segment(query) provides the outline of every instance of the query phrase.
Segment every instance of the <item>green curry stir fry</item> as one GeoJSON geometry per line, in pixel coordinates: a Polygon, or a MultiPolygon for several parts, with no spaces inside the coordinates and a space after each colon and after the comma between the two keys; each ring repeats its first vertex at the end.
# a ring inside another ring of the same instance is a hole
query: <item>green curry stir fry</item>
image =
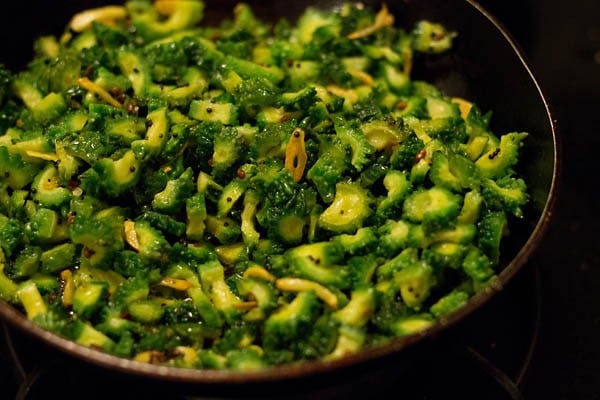
{"type": "Polygon", "coordinates": [[[190,0],[155,1],[132,0],[120,5],[88,10],[74,16],[62,37],[44,36],[35,41],[35,58],[19,73],[1,67],[0,155],[0,295],[42,328],[74,341],[127,359],[186,368],[250,370],[304,360],[333,359],[422,330],[466,304],[471,296],[491,282],[498,270],[500,248],[511,218],[521,218],[528,199],[526,184],[514,170],[526,132],[494,134],[489,127],[491,112],[484,113],[468,100],[448,96],[430,83],[410,78],[414,59],[451,50],[456,34],[426,19],[405,30],[394,25],[394,17],[384,5],[377,10],[349,2],[329,11],[308,8],[296,21],[282,19],[273,24],[260,20],[246,3],[237,4],[229,19],[213,26],[203,22],[204,3],[190,0]]]}

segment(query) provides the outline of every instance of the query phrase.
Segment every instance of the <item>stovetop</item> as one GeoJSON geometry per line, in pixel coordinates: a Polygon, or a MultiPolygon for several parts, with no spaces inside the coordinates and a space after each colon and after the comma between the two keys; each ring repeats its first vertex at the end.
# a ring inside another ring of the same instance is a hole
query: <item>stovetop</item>
{"type": "MultiPolygon", "coordinates": [[[[598,152],[600,144],[600,2],[596,0],[572,0],[568,2],[553,0],[480,0],[481,4],[499,18],[521,46],[544,92],[550,100],[563,142],[563,172],[559,202],[549,231],[534,257],[506,288],[472,316],[441,345],[435,361],[422,360],[409,369],[389,367],[365,371],[360,377],[330,386],[286,394],[285,398],[336,399],[392,396],[407,399],[600,399],[600,249],[597,232],[600,197],[597,190],[598,152]]],[[[163,392],[130,384],[118,389],[111,373],[60,355],[5,326],[0,327],[0,388],[2,395],[17,399],[136,398],[193,399],[197,397],[170,387],[163,392]]]]}

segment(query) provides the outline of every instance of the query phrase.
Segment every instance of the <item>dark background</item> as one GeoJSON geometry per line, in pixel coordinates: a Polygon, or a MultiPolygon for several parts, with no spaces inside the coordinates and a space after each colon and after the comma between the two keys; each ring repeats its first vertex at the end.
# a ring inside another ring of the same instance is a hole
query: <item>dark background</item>
{"type": "MultiPolygon", "coordinates": [[[[559,199],[550,229],[532,261],[539,272],[541,287],[541,325],[536,349],[522,391],[526,399],[600,399],[600,242],[598,234],[598,171],[598,156],[600,149],[600,0],[573,0],[569,1],[543,0],[480,0],[481,4],[504,25],[521,47],[548,100],[557,122],[562,143],[563,172],[560,181],[559,199]]],[[[29,23],[35,25],[43,23],[48,27],[48,15],[23,3],[10,2],[11,7],[0,12],[0,25],[11,26],[11,11],[30,12],[29,23]]],[[[25,29],[1,29],[0,44],[9,51],[29,39],[21,37],[16,41],[13,33],[25,29]]],[[[14,66],[22,64],[25,60],[3,56],[2,62],[14,66]]],[[[54,19],[55,31],[59,31],[67,21],[54,19]]],[[[47,2],[58,8],[65,5],[67,1],[47,2]]]]}
{"type": "Polygon", "coordinates": [[[600,2],[596,0],[551,1],[539,0],[518,1],[482,0],[481,4],[493,13],[506,27],[520,44],[550,103],[558,124],[563,150],[563,170],[559,200],[553,223],[536,259],[540,266],[543,292],[542,321],[538,345],[529,372],[525,393],[528,399],[600,399],[600,241],[597,232],[600,195],[598,188],[598,151],[600,144],[600,2]]]}

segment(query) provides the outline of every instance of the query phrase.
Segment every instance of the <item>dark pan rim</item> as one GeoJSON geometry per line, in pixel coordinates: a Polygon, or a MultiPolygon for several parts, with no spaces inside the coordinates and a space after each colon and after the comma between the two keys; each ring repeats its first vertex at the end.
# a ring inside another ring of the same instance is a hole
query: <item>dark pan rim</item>
{"type": "Polygon", "coordinates": [[[534,84],[540,98],[543,103],[551,130],[554,149],[552,179],[547,199],[540,216],[530,236],[514,257],[487,288],[471,297],[468,304],[449,316],[435,322],[428,328],[420,333],[394,339],[383,345],[367,349],[340,359],[328,361],[309,361],[297,364],[279,366],[275,368],[258,371],[242,372],[223,370],[205,370],[160,366],[135,361],[114,356],[95,349],[83,346],[41,328],[29,320],[19,311],[4,301],[0,301],[0,316],[12,326],[26,334],[40,339],[43,343],[81,360],[115,371],[163,381],[197,384],[243,384],[275,382],[306,377],[343,369],[394,354],[436,336],[451,326],[455,325],[486,303],[504,287],[527,262],[542,241],[550,224],[557,201],[562,164],[561,157],[561,145],[558,133],[557,121],[553,118],[550,105],[519,46],[504,26],[493,16],[474,0],[464,0],[473,7],[499,31],[511,47],[534,84]]]}

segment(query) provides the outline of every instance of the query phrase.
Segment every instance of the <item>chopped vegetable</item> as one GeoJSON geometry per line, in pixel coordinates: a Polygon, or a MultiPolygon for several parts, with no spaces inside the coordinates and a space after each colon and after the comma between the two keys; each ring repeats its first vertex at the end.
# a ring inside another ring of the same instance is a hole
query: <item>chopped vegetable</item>
{"type": "Polygon", "coordinates": [[[394,16],[384,4],[377,11],[359,3],[345,3],[334,9],[307,8],[297,20],[273,24],[258,18],[247,4],[239,3],[228,20],[213,25],[203,23],[205,3],[200,0],[128,0],[124,4],[86,10],[72,17],[61,38],[40,37],[35,58],[23,71],[13,72],[0,65],[0,298],[14,305],[36,324],[81,345],[140,362],[187,368],[250,371],[310,360],[336,360],[385,340],[419,333],[466,305],[474,294],[486,287],[501,269],[502,242],[513,222],[527,214],[528,184],[518,175],[520,148],[526,144],[527,132],[514,131],[499,135],[489,128],[490,113],[482,113],[475,103],[412,77],[420,57],[451,51],[458,34],[433,21],[417,21],[413,27],[396,27],[394,16]]]}

